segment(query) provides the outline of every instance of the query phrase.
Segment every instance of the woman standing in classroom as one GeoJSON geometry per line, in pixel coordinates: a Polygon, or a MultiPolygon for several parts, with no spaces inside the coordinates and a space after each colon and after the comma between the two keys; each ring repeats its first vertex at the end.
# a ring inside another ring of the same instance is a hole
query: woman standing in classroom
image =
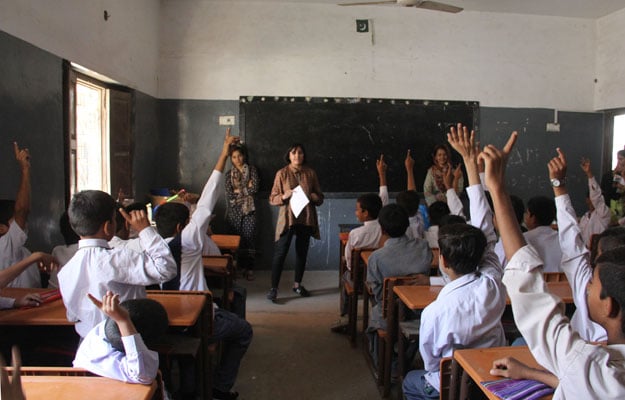
{"type": "Polygon", "coordinates": [[[255,197],[259,187],[259,180],[257,169],[253,166],[248,164],[247,149],[242,145],[231,147],[230,156],[233,168],[226,173],[225,184],[228,207],[226,219],[230,233],[240,235],[241,240],[237,256],[237,267],[241,269],[247,280],[254,280],[254,274],[256,227],[255,197]]]}
{"type": "Polygon", "coordinates": [[[428,206],[437,201],[447,202],[446,195],[447,190],[444,181],[445,174],[454,173],[453,186],[456,193],[460,193],[463,187],[463,179],[460,164],[456,169],[452,169],[450,161],[451,157],[449,148],[445,144],[438,144],[434,149],[432,156],[432,165],[428,170],[424,183],[423,190],[425,200],[428,206]]]}
{"type": "Polygon", "coordinates": [[[280,278],[293,235],[296,237],[295,241],[296,261],[293,291],[303,297],[308,297],[309,293],[301,284],[304,273],[310,238],[320,239],[316,208],[323,203],[324,197],[320,187],[316,172],[306,165],[306,160],[304,146],[298,143],[290,146],[285,154],[284,159],[287,165],[276,173],[271,193],[269,198],[270,204],[280,207],[276,228],[274,254],[272,264],[271,288],[267,294],[267,298],[272,301],[276,301],[280,278]],[[293,195],[301,198],[303,193],[309,201],[302,210],[296,216],[291,205],[293,195]]]}

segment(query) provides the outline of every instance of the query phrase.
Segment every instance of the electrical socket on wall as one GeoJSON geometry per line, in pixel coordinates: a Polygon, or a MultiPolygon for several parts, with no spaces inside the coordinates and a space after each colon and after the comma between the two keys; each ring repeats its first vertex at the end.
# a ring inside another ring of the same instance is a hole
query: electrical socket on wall
{"type": "Polygon", "coordinates": [[[219,116],[219,125],[222,126],[231,126],[235,125],[235,116],[219,116]]]}

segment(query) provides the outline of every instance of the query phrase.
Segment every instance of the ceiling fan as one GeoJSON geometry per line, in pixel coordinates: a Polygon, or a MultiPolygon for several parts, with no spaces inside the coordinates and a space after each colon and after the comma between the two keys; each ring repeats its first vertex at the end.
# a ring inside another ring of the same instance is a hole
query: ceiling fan
{"type": "Polygon", "coordinates": [[[343,6],[373,5],[386,4],[396,4],[407,7],[412,7],[453,13],[457,13],[463,10],[463,8],[447,4],[434,1],[414,0],[389,0],[385,1],[360,2],[348,3],[343,3],[338,5],[343,6]]]}

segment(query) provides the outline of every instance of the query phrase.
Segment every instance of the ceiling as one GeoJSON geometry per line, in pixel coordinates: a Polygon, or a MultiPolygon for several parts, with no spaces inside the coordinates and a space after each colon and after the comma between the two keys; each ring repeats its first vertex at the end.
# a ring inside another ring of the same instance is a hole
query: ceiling
{"type": "MultiPolygon", "coordinates": [[[[526,14],[596,19],[612,13],[621,9],[625,8],[625,0],[437,0],[437,1],[461,7],[468,11],[508,13],[526,14]]],[[[271,2],[312,3],[333,4],[353,2],[363,2],[369,0],[246,0],[244,1],[271,2]]],[[[425,10],[413,10],[416,12],[432,12],[425,10]]],[[[384,7],[387,5],[380,5],[376,7],[384,7]]]]}

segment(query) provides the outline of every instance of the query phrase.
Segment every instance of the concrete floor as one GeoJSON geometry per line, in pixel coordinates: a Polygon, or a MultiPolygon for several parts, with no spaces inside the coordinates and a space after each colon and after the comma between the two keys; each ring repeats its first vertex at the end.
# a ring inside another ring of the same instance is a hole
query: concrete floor
{"type": "Polygon", "coordinates": [[[333,333],[329,329],[338,319],[339,294],[336,271],[306,271],[302,284],[312,293],[310,298],[301,298],[291,291],[293,271],[284,271],[276,304],[270,302],[264,297],[270,285],[270,271],[257,271],[255,281],[238,280],[238,284],[247,288],[247,318],[254,328],[254,339],[243,361],[237,382],[233,390],[239,391],[241,400],[324,399],[325,400],[341,399],[376,400],[381,398],[360,346],[352,349],[346,336],[333,333]]]}

